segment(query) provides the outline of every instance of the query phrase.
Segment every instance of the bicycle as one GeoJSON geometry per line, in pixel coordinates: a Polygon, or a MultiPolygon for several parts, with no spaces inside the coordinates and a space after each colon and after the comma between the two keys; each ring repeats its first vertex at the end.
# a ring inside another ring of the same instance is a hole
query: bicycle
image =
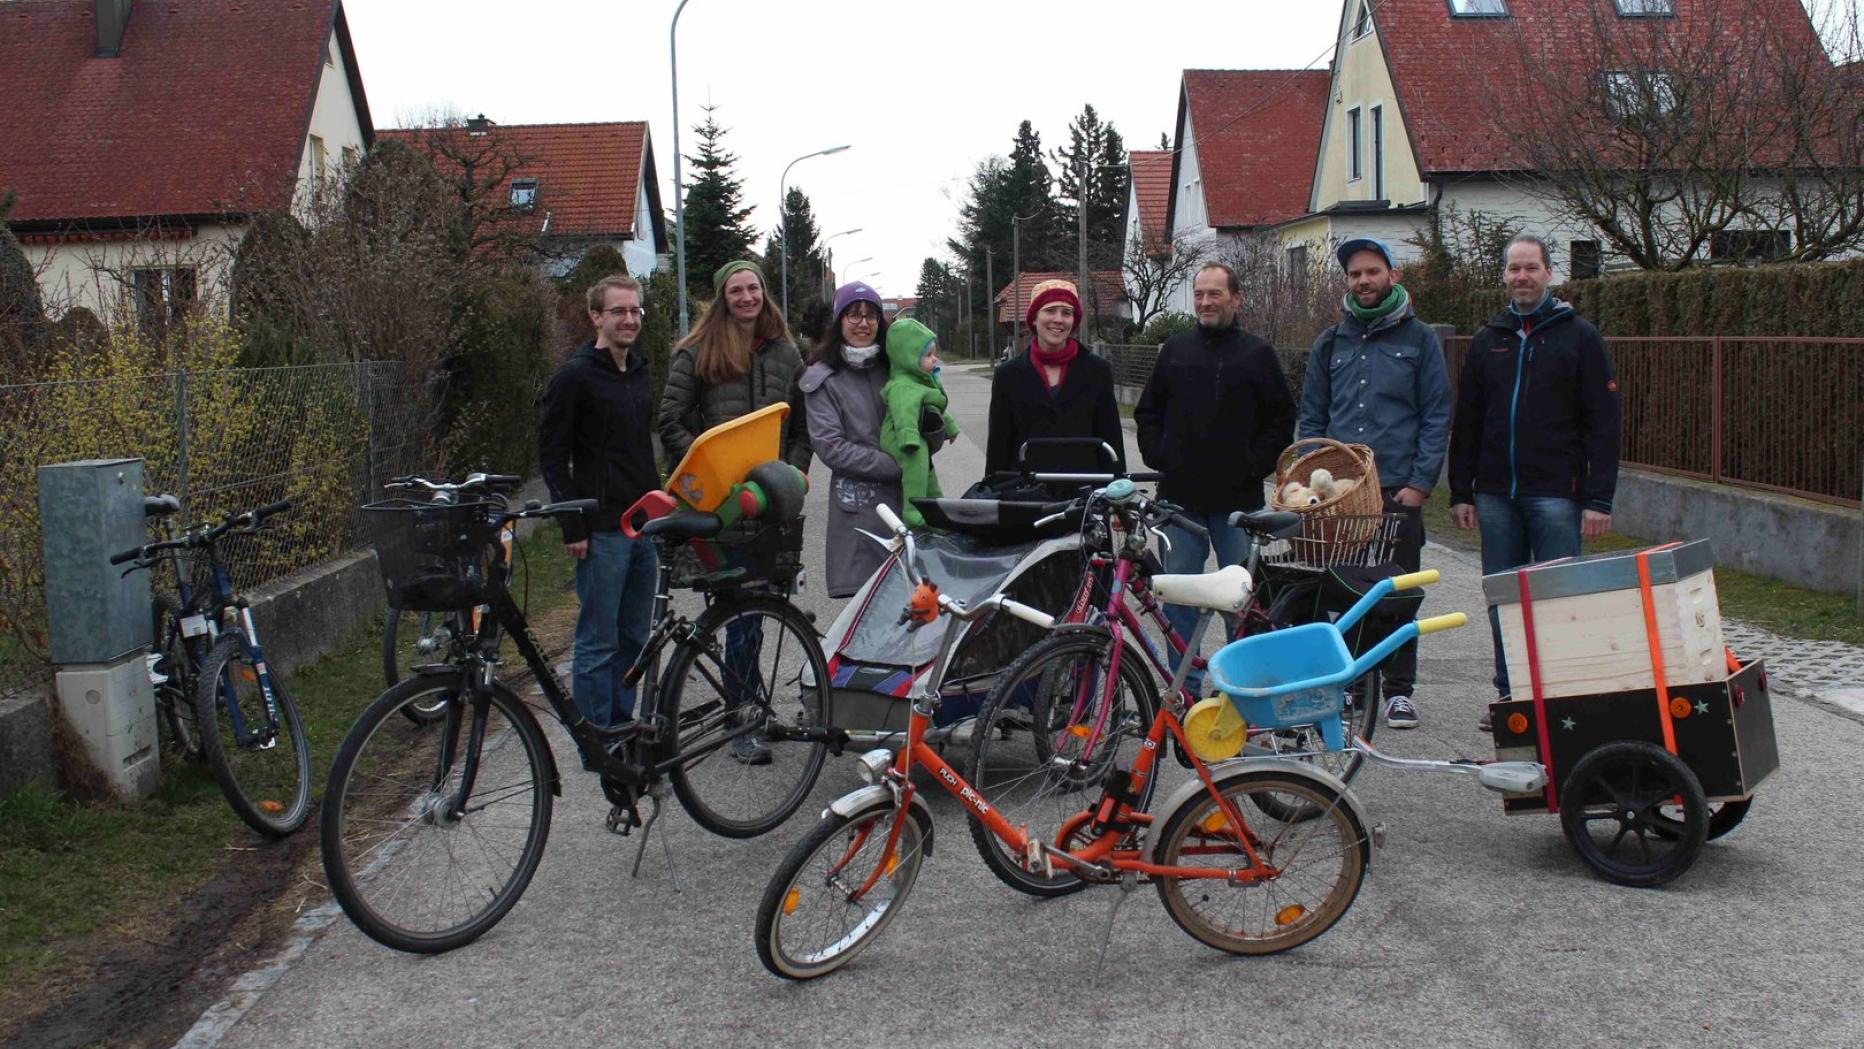
{"type": "MultiPolygon", "coordinates": [[[[277,671],[266,662],[247,599],[235,592],[218,544],[227,536],[259,533],[267,519],[292,508],[288,499],[236,514],[227,514],[220,523],[117,553],[108,560],[111,565],[131,563],[126,572],[151,569],[167,554],[175,569],[178,602],[157,601],[158,649],[150,666],[165,679],[157,685],[158,701],[167,703],[178,740],[195,740],[230,806],[256,832],[279,839],[301,828],[310,809],[310,756],[299,712],[277,671]],[[205,560],[205,586],[194,586],[184,552],[205,560]],[[175,710],[189,688],[192,725],[183,727],[175,710]],[[231,629],[224,621],[233,612],[231,629]]],[[[171,495],[145,500],[145,513],[164,518],[164,536],[170,535],[165,518],[181,508],[171,495]]]]}
{"type": "MultiPolygon", "coordinates": [[[[714,513],[676,511],[639,527],[660,552],[653,632],[625,681],[640,686],[634,720],[612,728],[597,727],[580,715],[507,588],[499,529],[516,520],[592,510],[597,502],[584,499],[512,511],[489,500],[442,504],[395,499],[366,507],[390,603],[399,608],[453,613],[484,605],[476,630],[449,638],[445,662],[427,665],[371,702],[351,727],[332,765],[319,822],[324,868],[339,904],[359,929],[386,947],[433,954],[467,945],[498,923],[521,898],[541,858],[561,777],[532,708],[495,676],[500,638],[506,633],[611,805],[607,828],[622,835],[641,829],[633,870],[636,875],[669,785],[696,823],[724,837],[751,837],[778,827],[802,804],[818,777],[827,753],[847,738],[830,724],[827,665],[806,615],[780,596],[747,590],[774,580],[741,570],[683,580],[704,595],[707,607],[694,619],[672,611],[669,602],[679,548],[691,540],[719,538],[723,522],[714,513]],[[753,732],[772,744],[769,764],[740,764],[729,755],[732,742],[753,732]],[[437,732],[412,725],[399,713],[422,701],[442,707],[437,732]],[[670,652],[664,677],[657,671],[662,652],[670,652]]],[[[798,520],[755,530],[754,540],[787,545],[798,520]]]]}
{"type": "MultiPolygon", "coordinates": [[[[947,630],[931,672],[915,694],[906,745],[896,757],[883,747],[860,756],[859,771],[868,785],[833,802],[823,819],[782,861],[761,898],[754,937],[761,962],[775,975],[798,980],[820,977],[847,963],[896,917],[934,840],[931,810],[919,796],[912,772],[923,765],[933,781],[962,802],[968,817],[1026,872],[1052,880],[1056,866],[1085,881],[1122,886],[1121,901],[1142,879],[1154,883],[1173,922],[1202,943],[1236,954],[1268,954],[1290,949],[1321,935],[1344,915],[1355,898],[1371,858],[1372,843],[1360,803],[1336,779],[1307,763],[1262,757],[1208,767],[1187,740],[1176,698],[1156,708],[1135,759],[1096,779],[1102,790],[1050,839],[1011,824],[982,792],[968,783],[925,741],[960,630],[947,630]],[[1168,736],[1188,758],[1194,775],[1167,800],[1157,820],[1147,810],[1156,762],[1168,736]],[[1322,818],[1283,823],[1266,809],[1312,808],[1322,818]]],[[[999,609],[1048,629],[1053,618],[998,594],[966,607],[919,574],[913,536],[887,507],[878,511],[900,546],[900,559],[917,587],[906,614],[922,625],[945,615],[967,622],[999,609]]],[[[1200,629],[1214,609],[1240,607],[1248,585],[1233,569],[1204,577],[1158,577],[1163,596],[1204,609],[1200,629]]],[[[1055,766],[1063,777],[1075,773],[1071,762],[1055,766]]]]}
{"type": "MultiPolygon", "coordinates": [[[[453,638],[474,632],[486,610],[483,605],[461,612],[416,612],[390,608],[385,611],[382,659],[385,687],[392,687],[406,676],[406,670],[424,658],[430,658],[445,650],[453,638]]],[[[435,503],[454,503],[465,497],[484,496],[505,505],[505,494],[523,483],[523,478],[513,475],[474,473],[458,484],[437,483],[414,475],[390,480],[383,485],[387,491],[423,491],[435,503]]],[[[437,701],[423,705],[404,708],[404,715],[418,724],[431,724],[441,717],[444,705],[437,701]]],[[[515,568],[511,555],[516,532],[510,523],[500,530],[500,541],[504,549],[503,569],[507,585],[515,568]]]]}

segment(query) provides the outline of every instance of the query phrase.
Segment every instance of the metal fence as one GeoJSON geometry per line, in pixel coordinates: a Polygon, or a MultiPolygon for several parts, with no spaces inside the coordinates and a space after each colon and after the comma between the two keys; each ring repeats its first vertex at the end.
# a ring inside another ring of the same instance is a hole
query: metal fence
{"type": "Polygon", "coordinates": [[[91,458],[141,457],[146,491],[175,493],[184,501],[184,523],[211,520],[281,498],[293,498],[296,509],[269,525],[264,536],[236,538],[224,547],[236,587],[250,588],[358,546],[361,504],[379,495],[384,479],[426,469],[433,463],[433,379],[397,362],[362,363],[134,375],[0,387],[0,695],[47,678],[47,647],[42,554],[35,473],[40,464],[91,458]]]}

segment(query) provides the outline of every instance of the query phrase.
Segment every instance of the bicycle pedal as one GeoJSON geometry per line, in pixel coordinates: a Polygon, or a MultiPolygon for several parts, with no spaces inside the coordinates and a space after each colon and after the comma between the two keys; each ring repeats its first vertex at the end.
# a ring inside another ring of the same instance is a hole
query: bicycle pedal
{"type": "Polygon", "coordinates": [[[1019,828],[1025,839],[1023,862],[1024,869],[1032,873],[1040,872],[1045,878],[1054,878],[1053,863],[1048,853],[1037,839],[1029,836],[1027,825],[1019,828]]]}
{"type": "Polygon", "coordinates": [[[625,837],[629,835],[633,829],[642,825],[642,820],[637,809],[631,806],[613,806],[605,819],[605,825],[610,832],[625,837]]]}

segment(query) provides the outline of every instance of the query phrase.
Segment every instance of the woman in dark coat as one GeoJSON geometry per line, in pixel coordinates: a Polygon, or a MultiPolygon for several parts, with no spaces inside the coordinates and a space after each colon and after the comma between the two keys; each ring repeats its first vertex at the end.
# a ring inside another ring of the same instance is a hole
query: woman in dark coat
{"type": "Polygon", "coordinates": [[[801,378],[811,449],[831,469],[826,536],[826,591],[831,598],[851,597],[885,560],[887,549],[856,532],[856,528],[884,536],[888,532],[877,516],[876,507],[883,503],[897,511],[901,509],[901,470],[897,461],[878,446],[883,411],[881,389],[889,375],[883,348],[887,329],[880,295],[868,285],[856,281],[836,290],[833,316],[801,378]]]}
{"type": "MultiPolygon", "coordinates": [[[[1025,316],[1033,337],[1026,353],[1017,354],[997,369],[993,380],[985,468],[988,477],[1017,469],[1020,445],[1033,438],[1096,438],[1112,448],[1119,472],[1125,472],[1124,436],[1114,392],[1112,368],[1104,359],[1083,351],[1077,337],[1081,315],[1080,299],[1072,282],[1053,279],[1037,285],[1025,316]]],[[[1076,452],[1060,463],[1051,455],[1040,462],[1046,468],[1084,471],[1106,468],[1094,455],[1076,452]]]]}

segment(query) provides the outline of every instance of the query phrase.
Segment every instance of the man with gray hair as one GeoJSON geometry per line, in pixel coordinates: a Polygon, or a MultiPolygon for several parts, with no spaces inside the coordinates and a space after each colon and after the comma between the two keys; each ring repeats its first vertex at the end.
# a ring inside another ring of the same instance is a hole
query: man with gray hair
{"type": "MultiPolygon", "coordinates": [[[[1549,291],[1553,273],[1546,240],[1523,232],[1506,245],[1503,276],[1511,302],[1473,337],[1462,369],[1450,449],[1451,518],[1460,529],[1480,528],[1483,572],[1489,574],[1580,553],[1582,538],[1597,538],[1609,532],[1620,450],[1620,404],[1611,359],[1597,330],[1549,291]]],[[[1506,698],[1510,690],[1497,619],[1491,609],[1497,695],[1506,698]]],[[[1483,713],[1478,726],[1489,730],[1489,714],[1483,713]]]]}

